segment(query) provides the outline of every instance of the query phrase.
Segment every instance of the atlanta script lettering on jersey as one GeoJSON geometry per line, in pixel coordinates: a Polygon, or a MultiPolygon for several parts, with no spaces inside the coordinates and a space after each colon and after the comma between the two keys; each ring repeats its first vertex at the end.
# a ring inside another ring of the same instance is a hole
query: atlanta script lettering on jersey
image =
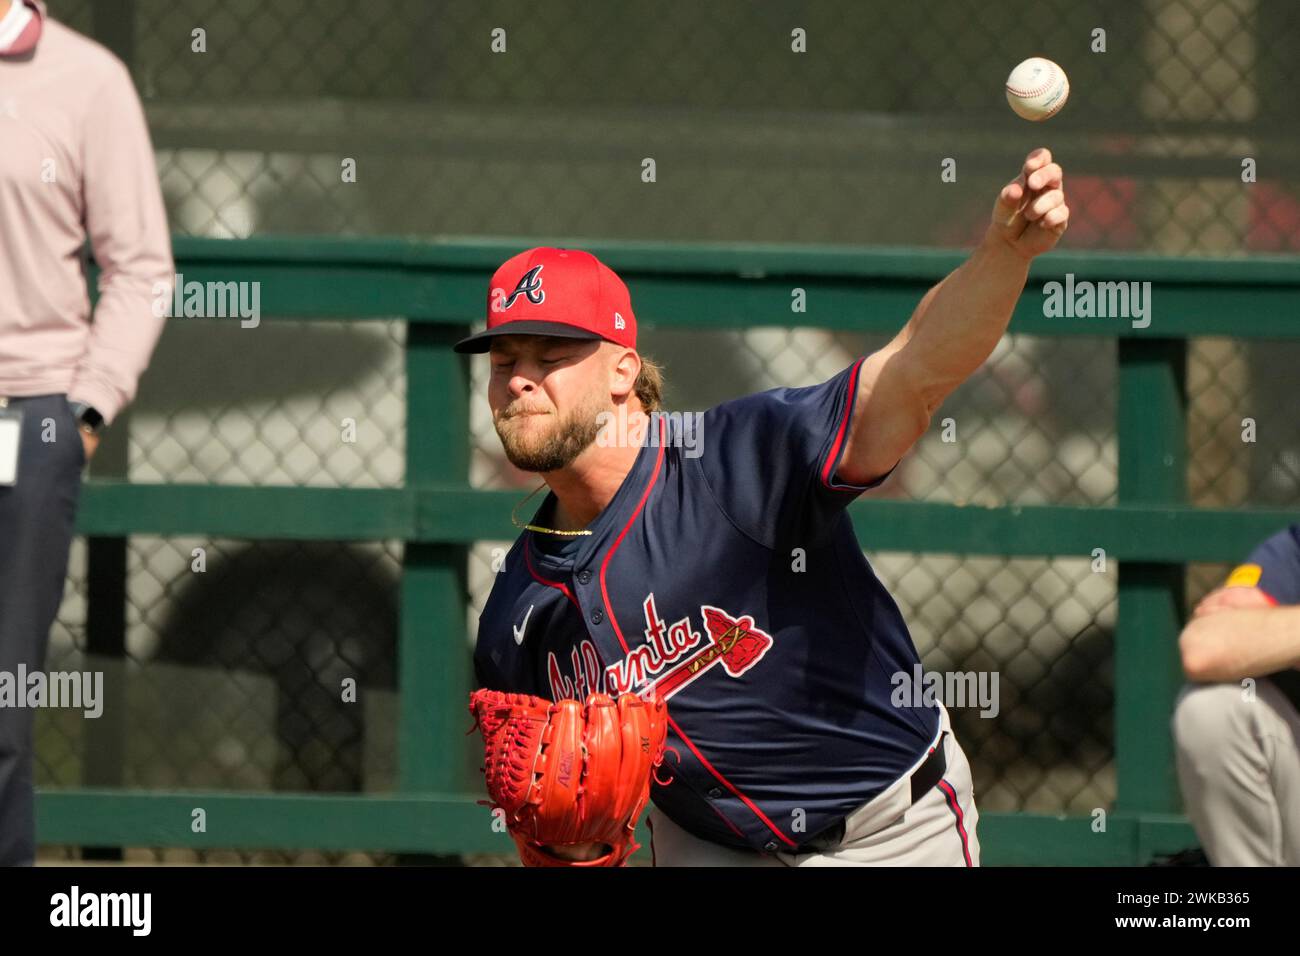
{"type": "Polygon", "coordinates": [[[642,602],[646,623],[644,643],[632,648],[622,659],[602,669],[594,644],[586,638],[570,651],[571,678],[564,674],[554,650],[548,654],[548,676],[553,699],[584,699],[592,692],[620,695],[634,690],[640,694],[653,688],[662,699],[669,698],[718,663],[731,678],[738,678],[756,664],[773,644],[772,636],[756,627],[752,615],[733,615],[712,605],[700,605],[705,627],[704,634],[692,627],[689,615],[669,625],[658,616],[653,592],[642,602]]]}

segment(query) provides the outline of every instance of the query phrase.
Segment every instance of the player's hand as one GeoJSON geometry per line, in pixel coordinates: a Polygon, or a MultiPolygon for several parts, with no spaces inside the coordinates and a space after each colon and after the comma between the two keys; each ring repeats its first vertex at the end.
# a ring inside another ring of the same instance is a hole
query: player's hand
{"type": "Polygon", "coordinates": [[[1209,593],[1196,607],[1193,613],[1193,619],[1224,610],[1264,608],[1273,607],[1272,603],[1264,593],[1255,587],[1233,586],[1235,587],[1221,587],[1209,593]]]}
{"type": "Polygon", "coordinates": [[[609,851],[607,846],[597,842],[563,845],[553,844],[547,846],[548,851],[561,858],[576,862],[583,862],[597,859],[609,851]]]}
{"type": "Polygon", "coordinates": [[[81,429],[78,429],[84,448],[86,463],[91,460],[97,448],[100,441],[100,436],[93,434],[81,429]]]}
{"type": "Polygon", "coordinates": [[[1068,226],[1070,212],[1065,200],[1062,168],[1054,162],[1048,149],[1040,147],[1029,154],[1018,177],[1002,189],[996,202],[989,231],[992,236],[1005,243],[1023,258],[1030,259],[1052,249],[1068,226]]]}

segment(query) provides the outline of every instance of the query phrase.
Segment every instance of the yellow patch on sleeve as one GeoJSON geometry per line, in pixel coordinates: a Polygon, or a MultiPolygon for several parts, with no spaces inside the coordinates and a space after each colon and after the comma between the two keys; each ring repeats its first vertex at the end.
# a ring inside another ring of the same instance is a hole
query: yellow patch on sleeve
{"type": "Polygon", "coordinates": [[[1262,567],[1255,564],[1243,564],[1234,569],[1225,582],[1225,587],[1253,587],[1257,586],[1262,575],[1262,567]]]}

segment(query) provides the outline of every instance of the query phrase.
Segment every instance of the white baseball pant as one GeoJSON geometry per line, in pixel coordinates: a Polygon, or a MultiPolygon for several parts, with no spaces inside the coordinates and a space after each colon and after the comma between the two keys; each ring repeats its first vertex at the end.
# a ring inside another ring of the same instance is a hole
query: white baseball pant
{"type": "Polygon", "coordinates": [[[1177,770],[1186,810],[1212,866],[1300,866],[1300,715],[1287,697],[1267,679],[1259,679],[1252,695],[1236,682],[1186,686],[1176,702],[1172,725],[1176,744],[1177,770]]]}

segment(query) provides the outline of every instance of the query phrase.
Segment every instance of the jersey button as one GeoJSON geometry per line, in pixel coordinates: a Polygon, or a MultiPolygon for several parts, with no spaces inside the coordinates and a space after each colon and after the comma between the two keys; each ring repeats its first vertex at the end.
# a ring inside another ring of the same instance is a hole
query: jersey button
{"type": "Polygon", "coordinates": [[[708,791],[708,795],[710,798],[717,799],[723,797],[723,792],[721,788],[714,787],[708,791]]]}
{"type": "Polygon", "coordinates": [[[778,849],[778,845],[776,841],[770,841],[764,845],[764,849],[770,852],[776,851],[778,849]]]}
{"type": "Polygon", "coordinates": [[[582,570],[578,575],[578,582],[584,585],[589,583],[592,576],[590,570],[582,570]]]}
{"type": "Polygon", "coordinates": [[[600,624],[603,620],[603,612],[599,609],[595,609],[591,615],[591,621],[595,624],[600,624]]]}

